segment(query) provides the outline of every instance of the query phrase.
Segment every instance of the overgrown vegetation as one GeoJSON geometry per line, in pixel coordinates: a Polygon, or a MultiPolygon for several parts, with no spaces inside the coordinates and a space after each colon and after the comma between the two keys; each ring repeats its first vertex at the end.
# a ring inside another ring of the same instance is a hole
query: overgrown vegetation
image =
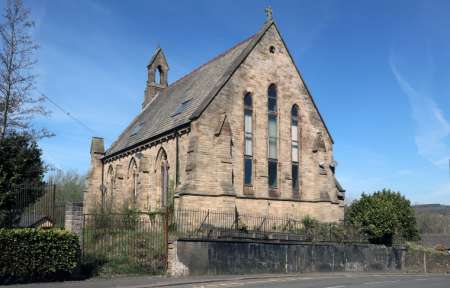
{"type": "Polygon", "coordinates": [[[280,231],[300,235],[302,235],[305,241],[318,242],[336,242],[340,243],[347,242],[365,242],[366,240],[359,227],[346,225],[345,223],[323,223],[315,219],[308,215],[307,215],[300,221],[300,225],[289,225],[280,231]]]}
{"type": "Polygon", "coordinates": [[[123,202],[121,206],[116,211],[112,211],[106,207],[102,207],[100,203],[94,207],[91,213],[84,216],[84,225],[82,233],[83,251],[82,263],[86,271],[82,274],[92,276],[99,275],[103,275],[107,276],[115,274],[160,274],[164,272],[165,268],[165,247],[163,229],[163,215],[162,211],[153,211],[143,212],[138,209],[136,203],[132,198],[123,202]]]}
{"type": "Polygon", "coordinates": [[[63,230],[54,229],[50,230],[30,229],[0,229],[0,282],[4,284],[8,283],[50,280],[62,280],[68,278],[75,270],[79,263],[80,250],[78,237],[74,234],[63,230]]]}
{"type": "Polygon", "coordinates": [[[418,251],[425,252],[432,254],[437,254],[448,255],[447,248],[440,245],[435,247],[427,247],[420,244],[416,242],[406,242],[406,245],[407,249],[414,251],[418,251]]]}
{"type": "Polygon", "coordinates": [[[352,225],[356,225],[361,227],[363,233],[367,235],[368,239],[371,243],[378,244],[392,245],[394,239],[399,238],[406,240],[418,240],[419,236],[414,211],[411,206],[410,201],[408,200],[398,192],[395,192],[388,189],[384,189],[381,191],[377,191],[371,195],[363,194],[359,200],[353,202],[346,213],[346,221],[352,225]]]}
{"type": "Polygon", "coordinates": [[[85,215],[85,226],[83,229],[83,260],[84,266],[90,266],[98,274],[120,274],[161,273],[164,271],[165,247],[161,214],[154,214],[140,213],[130,208],[125,214],[109,214],[85,215]]]}

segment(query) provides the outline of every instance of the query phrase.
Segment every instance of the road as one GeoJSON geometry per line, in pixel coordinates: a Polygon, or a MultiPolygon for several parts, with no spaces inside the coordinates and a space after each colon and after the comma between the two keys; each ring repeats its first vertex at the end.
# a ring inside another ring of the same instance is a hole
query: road
{"type": "Polygon", "coordinates": [[[231,287],[292,288],[408,288],[450,288],[450,275],[422,274],[375,274],[353,273],[315,273],[311,274],[255,275],[242,275],[193,277],[177,278],[148,276],[132,277],[123,277],[106,279],[96,278],[84,281],[75,281],[44,283],[36,283],[20,285],[11,285],[10,288],[14,287],[27,288],[109,288],[113,287],[120,288],[142,288],[165,287],[190,288],[222,288],[231,287]]]}
{"type": "Polygon", "coordinates": [[[389,287],[396,288],[450,288],[450,275],[388,275],[384,274],[374,275],[349,274],[337,275],[313,275],[308,277],[302,276],[292,276],[271,278],[238,280],[236,281],[231,280],[220,283],[202,283],[186,285],[180,287],[199,288],[247,287],[270,288],[274,287],[279,288],[345,288],[349,287],[354,288],[376,288],[381,287],[385,288],[389,287]]]}

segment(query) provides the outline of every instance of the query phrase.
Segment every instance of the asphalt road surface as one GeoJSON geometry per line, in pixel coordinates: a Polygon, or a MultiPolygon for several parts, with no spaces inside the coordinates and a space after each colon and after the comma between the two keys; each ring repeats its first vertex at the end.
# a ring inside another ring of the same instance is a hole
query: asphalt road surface
{"type": "Polygon", "coordinates": [[[372,275],[349,274],[343,275],[331,275],[327,276],[322,274],[308,277],[302,276],[292,276],[271,278],[238,280],[236,281],[231,280],[220,283],[201,283],[181,286],[183,287],[208,288],[227,287],[257,287],[266,288],[270,287],[283,288],[344,288],[350,287],[355,288],[376,288],[380,287],[407,288],[450,288],[450,275],[384,275],[386,274],[372,275]]]}
{"type": "Polygon", "coordinates": [[[95,278],[83,281],[75,281],[44,283],[34,283],[8,286],[8,288],[102,288],[143,288],[162,287],[195,288],[220,288],[231,287],[294,288],[377,288],[381,287],[386,288],[450,288],[450,275],[424,274],[375,274],[353,273],[313,273],[309,274],[291,274],[239,275],[217,276],[204,276],[175,278],[156,276],[122,277],[105,279],[99,278],[95,278]]]}

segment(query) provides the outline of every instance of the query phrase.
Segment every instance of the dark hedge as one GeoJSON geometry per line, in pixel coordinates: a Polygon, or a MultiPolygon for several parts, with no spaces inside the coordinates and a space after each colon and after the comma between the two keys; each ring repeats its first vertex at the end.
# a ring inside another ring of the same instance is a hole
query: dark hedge
{"type": "Polygon", "coordinates": [[[80,255],[80,249],[78,237],[74,234],[63,230],[55,229],[46,230],[40,229],[0,229],[0,283],[4,284],[22,282],[62,280],[67,279],[75,270],[78,266],[80,255]]]}

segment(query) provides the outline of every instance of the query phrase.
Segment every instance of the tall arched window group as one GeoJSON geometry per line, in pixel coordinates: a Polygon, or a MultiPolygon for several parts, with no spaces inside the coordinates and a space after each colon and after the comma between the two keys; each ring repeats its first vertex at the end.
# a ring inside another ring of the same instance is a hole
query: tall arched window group
{"type": "MultiPolygon", "coordinates": [[[[268,185],[270,190],[277,189],[278,185],[278,121],[277,88],[275,84],[271,84],[267,89],[268,108],[267,112],[268,134],[267,140],[268,150],[267,158],[268,164],[268,185]]],[[[244,95],[244,185],[249,186],[253,185],[253,101],[251,92],[244,95]]],[[[295,196],[299,191],[299,140],[300,136],[299,129],[299,107],[295,104],[290,111],[291,123],[291,156],[292,190],[295,196]]]]}
{"type": "MultiPolygon", "coordinates": [[[[172,200],[169,196],[174,196],[169,194],[169,166],[168,157],[166,151],[161,146],[156,156],[154,163],[153,176],[146,176],[149,174],[139,174],[143,171],[150,172],[150,166],[146,159],[142,158],[136,158],[132,157],[128,165],[127,178],[126,186],[129,194],[130,204],[145,204],[143,202],[142,193],[148,193],[149,182],[152,181],[152,189],[149,193],[154,193],[158,196],[155,197],[156,202],[148,204],[157,207],[164,207],[170,204],[172,200]],[[139,167],[136,159],[139,159],[139,167]],[[152,177],[152,180],[151,180],[145,177],[152,177]],[[139,201],[143,203],[138,203],[139,201]]],[[[110,171],[107,174],[107,184],[109,184],[111,180],[109,180],[110,171]]]]}

